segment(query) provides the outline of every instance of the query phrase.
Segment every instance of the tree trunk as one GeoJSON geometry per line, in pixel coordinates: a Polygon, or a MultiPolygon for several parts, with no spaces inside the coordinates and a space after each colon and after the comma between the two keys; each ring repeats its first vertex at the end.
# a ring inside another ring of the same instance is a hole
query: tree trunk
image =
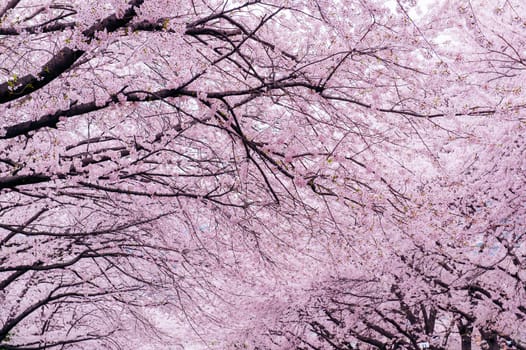
{"type": "Polygon", "coordinates": [[[465,325],[460,322],[459,321],[458,326],[459,333],[461,337],[461,350],[471,350],[472,348],[471,340],[473,328],[471,324],[465,324],[465,325]]]}

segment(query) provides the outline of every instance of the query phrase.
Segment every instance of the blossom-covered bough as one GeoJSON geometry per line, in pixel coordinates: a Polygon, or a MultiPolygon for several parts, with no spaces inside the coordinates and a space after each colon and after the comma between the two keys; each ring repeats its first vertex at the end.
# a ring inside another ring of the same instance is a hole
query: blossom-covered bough
{"type": "Polygon", "coordinates": [[[440,2],[423,14],[411,2],[355,1],[225,1],[121,0],[57,1],[9,0],[0,7],[0,349],[167,348],[188,344],[218,347],[373,349],[468,348],[479,340],[496,350],[502,341],[511,347],[524,348],[525,286],[525,214],[524,95],[521,86],[525,64],[525,9],[520,3],[440,2]]]}

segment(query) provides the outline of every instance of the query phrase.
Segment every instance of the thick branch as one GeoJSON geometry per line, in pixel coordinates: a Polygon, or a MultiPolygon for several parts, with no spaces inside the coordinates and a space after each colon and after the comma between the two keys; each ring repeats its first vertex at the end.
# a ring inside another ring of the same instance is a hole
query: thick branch
{"type": "Polygon", "coordinates": [[[26,175],[8,176],[0,178],[0,189],[9,188],[13,188],[24,185],[36,184],[37,183],[47,182],[51,180],[51,177],[46,175],[40,174],[34,174],[32,175],[26,175]]]}
{"type": "Polygon", "coordinates": [[[45,127],[56,128],[61,117],[67,118],[80,115],[99,110],[108,106],[109,103],[97,106],[95,102],[89,102],[82,104],[77,104],[72,106],[66,110],[59,110],[54,113],[45,115],[36,120],[32,120],[5,127],[4,128],[4,135],[0,137],[0,139],[8,139],[23,135],[27,135],[29,132],[38,130],[45,127]]]}
{"type": "Polygon", "coordinates": [[[4,8],[0,10],[0,18],[6,14],[8,10],[15,8],[21,0],[11,0],[11,1],[7,3],[7,4],[4,8]]]}
{"type": "Polygon", "coordinates": [[[30,74],[15,80],[8,81],[0,85],[0,104],[3,104],[29,94],[43,87],[48,84],[59,76],[65,71],[72,66],[75,61],[85,52],[81,50],[73,50],[69,48],[63,48],[44,65],[36,77],[30,74]],[[16,88],[12,86],[16,84],[16,88]]]}
{"type": "MultiPolygon", "coordinates": [[[[0,85],[0,105],[29,94],[45,86],[58,77],[69,68],[84,54],[84,50],[74,50],[64,47],[46,63],[36,77],[31,74],[8,81],[0,85]]],[[[112,15],[93,25],[82,33],[89,41],[95,37],[95,33],[104,30],[111,32],[129,23],[136,15],[135,8],[142,4],[145,0],[133,0],[129,2],[129,7],[122,18],[117,18],[117,15],[112,15]]]]}

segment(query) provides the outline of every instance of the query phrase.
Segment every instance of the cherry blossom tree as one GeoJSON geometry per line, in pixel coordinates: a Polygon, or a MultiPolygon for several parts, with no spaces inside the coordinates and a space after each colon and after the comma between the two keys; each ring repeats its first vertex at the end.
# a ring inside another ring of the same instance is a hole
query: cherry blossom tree
{"type": "Polygon", "coordinates": [[[425,341],[438,350],[458,346],[467,350],[477,334],[495,349],[502,340],[524,349],[524,329],[525,187],[523,90],[525,9],[519,2],[440,2],[423,14],[410,1],[221,1],[121,0],[57,1],[9,0],[0,6],[0,202],[0,301],[0,349],[171,347],[198,342],[210,347],[316,348],[417,348],[425,341]]]}
{"type": "Polygon", "coordinates": [[[435,170],[421,175],[414,185],[406,215],[393,223],[384,215],[382,229],[385,233],[376,239],[382,243],[381,259],[388,265],[376,264],[376,270],[358,269],[359,273],[338,276],[327,281],[324,288],[312,290],[310,300],[300,307],[285,312],[280,323],[270,331],[270,337],[288,344],[281,347],[348,349],[418,349],[525,348],[524,327],[525,308],[524,259],[525,255],[524,236],[524,131],[523,100],[520,84],[523,70],[524,42],[521,35],[525,30],[522,5],[509,3],[491,9],[486,2],[454,3],[444,2],[442,7],[434,8],[417,25],[403,4],[398,4],[421,35],[425,36],[433,54],[440,55],[442,61],[435,73],[436,80],[450,80],[450,86],[432,84],[429,89],[439,89],[434,105],[451,110],[443,116],[432,120],[436,130],[428,131],[420,127],[420,134],[435,162],[426,164],[435,170]],[[442,35],[426,36],[428,29],[442,31],[442,35]],[[469,112],[484,111],[476,116],[469,112]]]}

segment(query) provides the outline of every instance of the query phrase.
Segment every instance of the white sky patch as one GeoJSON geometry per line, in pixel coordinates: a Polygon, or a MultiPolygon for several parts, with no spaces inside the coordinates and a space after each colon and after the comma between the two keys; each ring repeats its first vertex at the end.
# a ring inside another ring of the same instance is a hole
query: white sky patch
{"type": "Polygon", "coordinates": [[[403,5],[411,19],[417,24],[418,20],[426,16],[430,9],[434,6],[441,3],[441,0],[407,0],[403,1],[397,0],[387,0],[384,4],[391,12],[396,13],[400,12],[400,4],[403,5]]]}

